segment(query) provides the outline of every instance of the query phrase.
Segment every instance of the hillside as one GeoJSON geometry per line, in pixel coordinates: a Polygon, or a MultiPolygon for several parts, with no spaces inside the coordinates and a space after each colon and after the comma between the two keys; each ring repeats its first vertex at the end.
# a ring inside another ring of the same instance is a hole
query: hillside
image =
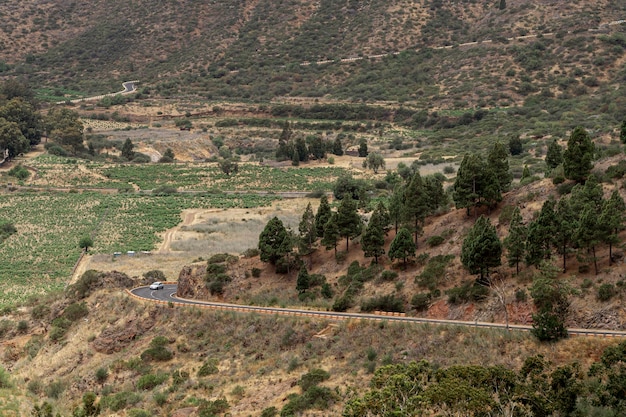
{"type": "Polygon", "coordinates": [[[239,2],[154,1],[95,1],[87,8],[65,0],[45,2],[9,0],[0,5],[0,14],[6,21],[0,34],[3,75],[24,77],[39,88],[48,87],[46,95],[73,92],[85,94],[115,91],[122,80],[139,79],[149,93],[165,97],[195,96],[211,100],[230,99],[263,100],[297,98],[401,102],[429,110],[511,106],[534,100],[575,99],[590,109],[598,106],[600,95],[617,119],[623,116],[615,89],[624,78],[624,50],[626,44],[623,26],[610,24],[625,17],[626,7],[620,1],[543,1],[509,0],[502,11],[495,2],[425,0],[421,1],[310,1],[276,2],[267,0],[239,2]],[[393,53],[400,55],[307,65],[301,63],[376,56],[393,53]]]}

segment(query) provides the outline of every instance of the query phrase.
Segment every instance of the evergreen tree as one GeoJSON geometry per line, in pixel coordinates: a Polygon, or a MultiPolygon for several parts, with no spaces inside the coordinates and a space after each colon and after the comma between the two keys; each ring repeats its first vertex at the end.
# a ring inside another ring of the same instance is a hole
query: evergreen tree
{"type": "Polygon", "coordinates": [[[555,240],[557,225],[555,211],[555,201],[551,199],[545,201],[538,217],[529,225],[526,246],[526,264],[537,266],[545,259],[549,258],[551,254],[551,248],[557,245],[555,240]]]}
{"type": "Polygon", "coordinates": [[[357,211],[357,206],[356,201],[350,198],[343,198],[338,208],[336,219],[337,226],[339,231],[339,236],[346,238],[346,251],[349,251],[349,240],[357,237],[361,234],[362,228],[362,221],[357,211]]]}
{"type": "Polygon", "coordinates": [[[391,221],[395,228],[395,232],[397,235],[398,231],[399,223],[402,217],[404,201],[404,192],[405,186],[402,184],[397,184],[389,200],[389,213],[391,221]]]}
{"type": "Polygon", "coordinates": [[[599,218],[599,223],[602,230],[602,235],[603,241],[609,245],[609,265],[611,265],[613,260],[612,251],[613,245],[619,244],[619,231],[623,229],[624,221],[625,219],[624,214],[626,210],[626,205],[624,201],[617,190],[614,190],[609,199],[604,202],[602,212],[599,218]]]}
{"type": "Polygon", "coordinates": [[[315,221],[316,237],[322,238],[324,234],[324,227],[330,218],[332,214],[327,195],[323,195],[320,200],[320,204],[316,213],[315,217],[315,221]]]}
{"type": "Polygon", "coordinates": [[[530,292],[537,311],[533,316],[533,328],[532,333],[541,341],[555,341],[567,337],[567,330],[565,327],[565,321],[569,312],[570,303],[568,299],[571,289],[557,279],[559,269],[544,261],[540,266],[540,271],[533,279],[533,283],[530,292]]]}
{"type": "Polygon", "coordinates": [[[448,197],[444,190],[443,185],[445,178],[442,174],[436,174],[423,177],[423,185],[426,198],[426,205],[428,209],[428,215],[431,215],[436,212],[439,208],[446,206],[448,202],[448,197]]]}
{"type": "Polygon", "coordinates": [[[266,225],[259,237],[258,247],[260,252],[260,257],[261,261],[270,263],[275,265],[292,251],[291,239],[287,230],[280,219],[273,217],[266,225]]]}
{"type": "Polygon", "coordinates": [[[599,219],[596,210],[592,207],[586,207],[582,213],[575,234],[575,240],[580,248],[585,248],[588,254],[591,254],[591,260],[593,261],[594,265],[595,274],[598,274],[596,251],[596,247],[602,240],[603,236],[602,229],[599,223],[599,219]]]}
{"type": "Polygon", "coordinates": [[[466,154],[461,162],[453,188],[453,198],[457,208],[466,208],[469,217],[471,207],[477,207],[483,204],[487,205],[491,207],[501,200],[500,184],[493,170],[491,170],[477,154],[466,154]]]}
{"type": "Polygon", "coordinates": [[[418,247],[418,237],[422,232],[422,224],[429,210],[428,205],[428,196],[426,195],[424,186],[419,172],[415,172],[413,176],[407,185],[404,190],[404,196],[402,212],[405,221],[410,227],[414,235],[415,246],[418,247]]]}
{"type": "Polygon", "coordinates": [[[5,150],[8,150],[8,159],[12,159],[19,155],[24,153],[30,150],[29,140],[23,135],[19,128],[18,124],[14,122],[10,122],[3,118],[0,118],[0,159],[3,159],[5,150]]]}
{"type": "Polygon", "coordinates": [[[397,235],[395,237],[390,246],[389,253],[389,257],[391,260],[398,259],[402,259],[405,266],[408,258],[415,255],[416,247],[409,230],[405,228],[401,228],[397,235]]]}
{"type": "Polygon", "coordinates": [[[298,137],[295,142],[295,147],[294,152],[298,154],[298,158],[300,162],[305,162],[309,160],[309,155],[310,153],[305,140],[301,137],[298,137]]]}
{"type": "Polygon", "coordinates": [[[296,290],[297,290],[300,295],[310,288],[310,277],[308,273],[307,268],[303,265],[300,269],[297,277],[296,284],[296,290]]]}
{"type": "Polygon", "coordinates": [[[516,273],[519,274],[519,263],[523,261],[525,256],[525,244],[527,236],[527,228],[523,223],[519,207],[516,207],[512,216],[509,228],[509,235],[504,240],[503,244],[507,252],[508,265],[511,266],[516,265],[516,273]]]}
{"type": "Polygon", "coordinates": [[[620,139],[622,143],[626,144],[626,119],[624,119],[621,125],[620,132],[620,139]]]}
{"type": "Polygon", "coordinates": [[[548,147],[545,162],[547,166],[549,173],[563,162],[562,149],[555,138],[548,147]]]}
{"type": "Polygon", "coordinates": [[[309,146],[310,153],[315,159],[320,160],[325,158],[326,154],[326,147],[322,138],[320,135],[316,135],[311,138],[310,147],[309,146]]]}
{"type": "Polygon", "coordinates": [[[291,165],[294,166],[299,166],[300,162],[300,157],[299,153],[297,149],[294,149],[292,153],[291,161],[291,165]]]}
{"type": "MultiPolygon", "coordinates": [[[[313,254],[316,237],[315,217],[310,202],[304,211],[299,224],[299,232],[298,247],[300,255],[309,255],[313,254]]],[[[309,257],[309,265],[310,267],[312,262],[309,257]]]]}
{"type": "Polygon", "coordinates": [[[509,150],[512,156],[513,155],[520,155],[523,151],[523,146],[521,140],[518,135],[514,137],[509,140],[509,150]]]}
{"type": "Polygon", "coordinates": [[[584,182],[593,167],[593,160],[595,149],[594,145],[589,135],[585,129],[579,126],[573,130],[568,141],[567,149],[563,152],[563,164],[566,177],[580,183],[584,182]]]}
{"type": "Polygon", "coordinates": [[[487,162],[488,167],[492,170],[495,177],[498,183],[498,191],[501,193],[509,190],[513,177],[510,171],[508,159],[508,155],[504,146],[500,142],[496,142],[493,146],[488,155],[487,162]]]}
{"type": "Polygon", "coordinates": [[[359,145],[358,152],[358,156],[363,158],[367,157],[368,153],[368,147],[366,139],[361,139],[359,145]]]}
{"type": "Polygon", "coordinates": [[[375,257],[375,263],[378,264],[378,257],[385,253],[384,245],[385,241],[385,234],[383,226],[384,218],[378,207],[372,215],[361,240],[361,245],[366,257],[375,257]]]}
{"type": "Polygon", "coordinates": [[[321,243],[328,250],[334,247],[335,257],[337,254],[337,243],[340,237],[339,229],[337,222],[337,213],[332,213],[328,221],[324,227],[324,231],[321,243]]]}
{"type": "Polygon", "coordinates": [[[590,207],[594,209],[599,217],[602,208],[603,200],[603,192],[601,184],[599,183],[596,175],[592,174],[585,182],[584,185],[576,184],[573,188],[571,194],[571,203],[574,211],[580,215],[585,208],[590,207]]]}
{"type": "Polygon", "coordinates": [[[386,235],[390,229],[391,219],[389,211],[383,202],[384,201],[379,201],[377,205],[373,214],[377,216],[378,220],[382,227],[385,234],[386,235]]]}
{"type": "Polygon", "coordinates": [[[578,217],[572,208],[571,201],[570,199],[565,197],[560,199],[556,207],[555,216],[556,214],[555,243],[558,251],[563,257],[563,272],[566,272],[566,262],[568,251],[568,247],[573,243],[578,221],[578,217]]]}
{"type": "Polygon", "coordinates": [[[57,143],[70,149],[75,154],[83,148],[83,125],[77,112],[64,108],[52,108],[48,113],[45,119],[44,125],[50,139],[57,143]]]}
{"type": "Polygon", "coordinates": [[[341,139],[338,134],[333,144],[332,152],[334,155],[341,156],[344,154],[343,147],[341,140],[341,139]]]}
{"type": "Polygon", "coordinates": [[[122,147],[121,152],[121,156],[125,158],[130,161],[134,158],[135,154],[134,150],[134,146],[129,138],[127,138],[122,147]]]}
{"type": "Polygon", "coordinates": [[[468,269],[471,274],[481,274],[478,282],[484,285],[488,285],[489,268],[495,267],[501,265],[502,245],[497,235],[496,230],[487,217],[480,216],[464,240],[462,245],[461,260],[463,265],[468,269]]]}

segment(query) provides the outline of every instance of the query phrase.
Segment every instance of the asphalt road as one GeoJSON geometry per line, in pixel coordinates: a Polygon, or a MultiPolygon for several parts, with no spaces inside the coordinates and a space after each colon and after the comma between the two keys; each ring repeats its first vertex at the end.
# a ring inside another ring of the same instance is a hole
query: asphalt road
{"type": "MultiPolygon", "coordinates": [[[[354,313],[345,313],[286,308],[247,306],[225,303],[202,301],[179,298],[176,296],[177,284],[166,284],[162,290],[151,290],[146,286],[133,289],[129,292],[136,297],[150,301],[164,303],[176,303],[173,305],[181,305],[196,306],[218,310],[229,311],[235,311],[245,313],[276,314],[294,316],[303,316],[331,320],[348,320],[348,319],[407,322],[414,323],[476,327],[499,329],[506,329],[506,325],[501,323],[494,323],[431,319],[412,317],[354,313]]],[[[570,335],[606,337],[626,337],[626,331],[617,331],[598,329],[567,329],[570,335]]],[[[524,325],[514,325],[510,324],[508,329],[518,331],[530,331],[533,327],[524,325]]]]}

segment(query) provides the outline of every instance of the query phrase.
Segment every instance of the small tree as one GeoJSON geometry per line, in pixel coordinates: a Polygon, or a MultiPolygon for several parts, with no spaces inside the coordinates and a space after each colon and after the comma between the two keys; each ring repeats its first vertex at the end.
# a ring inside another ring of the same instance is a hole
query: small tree
{"type": "MultiPolygon", "coordinates": [[[[314,246],[316,239],[315,217],[310,202],[306,208],[299,224],[299,232],[298,247],[300,255],[311,255],[314,250],[314,246]]],[[[312,261],[309,257],[309,266],[311,266],[312,261]]]]}
{"type": "Polygon", "coordinates": [[[623,227],[625,218],[624,213],[626,210],[626,205],[624,201],[617,190],[614,190],[609,199],[604,202],[601,214],[599,220],[599,224],[603,230],[602,237],[604,242],[609,244],[609,264],[611,264],[613,260],[612,249],[614,245],[619,243],[619,232],[623,227]]]}
{"type": "Polygon", "coordinates": [[[349,251],[349,240],[357,237],[361,234],[363,223],[362,225],[362,220],[357,211],[357,203],[352,199],[348,197],[342,199],[337,212],[336,221],[340,236],[346,238],[346,251],[349,251]]]}
{"type": "Polygon", "coordinates": [[[87,252],[89,248],[93,246],[93,239],[89,236],[84,236],[80,239],[79,243],[79,247],[83,249],[86,253],[87,252]]]}
{"type": "Polygon", "coordinates": [[[504,240],[504,246],[507,251],[508,266],[516,265],[516,273],[519,274],[519,263],[524,260],[525,252],[525,243],[527,235],[527,229],[523,223],[519,207],[516,207],[512,216],[509,228],[509,235],[504,240]]]}
{"type": "Polygon", "coordinates": [[[238,172],[239,167],[238,164],[230,159],[223,159],[218,163],[222,172],[228,176],[230,176],[230,174],[234,174],[238,172]]]}
{"type": "Polygon", "coordinates": [[[167,148],[163,155],[162,156],[159,160],[160,163],[170,163],[174,161],[175,157],[174,153],[171,148],[167,148]]]}
{"type": "Polygon", "coordinates": [[[261,261],[271,263],[272,265],[276,265],[278,261],[283,259],[288,253],[292,252],[291,239],[287,230],[280,219],[273,217],[267,224],[259,237],[259,242],[258,246],[260,253],[260,257],[261,261]]]}
{"type": "Polygon", "coordinates": [[[533,279],[533,283],[530,291],[534,303],[537,309],[537,313],[532,315],[533,321],[533,328],[532,333],[541,341],[556,341],[561,339],[567,337],[567,330],[564,324],[568,314],[570,304],[568,299],[571,289],[560,280],[556,279],[558,275],[558,268],[547,262],[543,262],[540,267],[539,272],[533,279]]]}
{"type": "Polygon", "coordinates": [[[134,146],[129,138],[127,138],[122,147],[121,152],[122,157],[123,157],[130,161],[134,158],[135,154],[134,150],[134,146]]]}
{"type": "Polygon", "coordinates": [[[368,153],[368,147],[366,139],[361,139],[359,145],[358,152],[358,156],[363,158],[367,157],[368,153]]]}
{"type": "Polygon", "coordinates": [[[416,247],[410,232],[407,228],[401,228],[400,230],[392,242],[389,249],[389,257],[391,260],[396,259],[402,259],[405,267],[407,262],[408,258],[415,255],[416,247]]]}
{"type": "Polygon", "coordinates": [[[296,285],[296,289],[300,295],[305,292],[306,292],[306,290],[310,288],[310,277],[307,270],[305,266],[303,265],[300,269],[297,278],[296,285]]]}
{"type": "Polygon", "coordinates": [[[333,248],[336,256],[337,254],[337,243],[340,237],[339,229],[337,223],[337,214],[333,213],[324,227],[324,231],[321,243],[328,250],[333,248]]]}
{"type": "Polygon", "coordinates": [[[344,154],[343,147],[341,140],[342,139],[338,136],[337,136],[333,144],[332,151],[333,154],[338,156],[342,156],[344,154]]]}
{"type": "Polygon", "coordinates": [[[464,266],[473,274],[481,274],[478,282],[484,285],[488,284],[489,268],[501,265],[502,245],[497,235],[496,230],[487,217],[480,216],[464,240],[462,245],[461,260],[464,266]]]}
{"type": "Polygon", "coordinates": [[[567,149],[563,153],[563,164],[566,177],[580,183],[584,182],[590,173],[593,166],[593,160],[595,149],[594,145],[589,135],[585,129],[579,126],[573,130],[568,141],[567,149]]]}
{"type": "Polygon", "coordinates": [[[384,221],[382,217],[384,215],[376,209],[372,215],[365,231],[362,237],[361,242],[362,248],[366,257],[375,257],[375,263],[378,264],[378,257],[385,253],[384,245],[385,241],[385,234],[382,222],[384,221]]]}
{"type": "Polygon", "coordinates": [[[315,218],[315,222],[316,236],[321,238],[324,234],[324,227],[330,218],[332,214],[327,195],[323,195],[320,199],[320,204],[316,213],[315,218]]]}
{"type": "Polygon", "coordinates": [[[380,168],[385,168],[385,161],[382,155],[373,151],[372,153],[369,153],[363,163],[363,168],[369,168],[373,170],[376,175],[380,168]]]}
{"type": "Polygon", "coordinates": [[[509,150],[512,156],[513,155],[520,155],[523,151],[523,147],[521,139],[517,136],[512,138],[509,141],[509,150]]]}
{"type": "Polygon", "coordinates": [[[563,161],[562,149],[555,138],[548,147],[545,162],[547,166],[549,173],[555,168],[560,165],[563,161]]]}

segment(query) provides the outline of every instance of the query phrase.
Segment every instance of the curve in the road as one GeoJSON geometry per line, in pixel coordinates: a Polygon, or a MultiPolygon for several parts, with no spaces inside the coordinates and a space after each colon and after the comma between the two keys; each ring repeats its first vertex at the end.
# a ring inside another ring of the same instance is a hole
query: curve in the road
{"type": "MultiPolygon", "coordinates": [[[[392,321],[410,323],[461,326],[468,327],[500,329],[522,331],[530,331],[532,326],[520,325],[493,323],[421,318],[395,315],[388,315],[353,313],[347,313],[307,310],[290,308],[283,308],[239,305],[226,303],[202,301],[180,298],[176,296],[177,290],[177,283],[166,283],[164,290],[150,290],[147,286],[139,287],[127,291],[132,296],[139,299],[174,306],[191,306],[217,310],[247,313],[274,314],[292,316],[300,316],[338,321],[351,319],[379,321],[392,321]]],[[[606,337],[626,337],[626,331],[619,331],[595,329],[587,329],[569,328],[568,335],[606,337]]]]}

